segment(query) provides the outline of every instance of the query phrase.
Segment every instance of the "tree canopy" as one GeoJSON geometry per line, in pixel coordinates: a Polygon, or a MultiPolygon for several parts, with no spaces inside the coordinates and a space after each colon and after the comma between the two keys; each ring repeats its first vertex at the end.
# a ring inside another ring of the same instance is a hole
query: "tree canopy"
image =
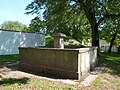
{"type": "MultiPolygon", "coordinates": [[[[44,17],[45,24],[43,25],[46,25],[46,34],[50,34],[51,35],[55,32],[60,32],[66,34],[66,35],[71,37],[75,39],[80,42],[83,41],[84,38],[84,41],[88,41],[89,38],[90,40],[90,26],[88,21],[85,15],[83,13],[85,12],[79,12],[81,11],[76,9],[76,11],[72,10],[70,5],[66,5],[66,11],[65,9],[62,13],[56,12],[58,10],[56,10],[52,12],[48,12],[45,10],[43,15],[44,17]],[[54,13],[55,11],[56,13],[56,14],[54,13]],[[84,37],[85,36],[87,37],[84,37]]],[[[31,13],[30,11],[29,13],[31,13]]],[[[28,10],[28,7],[27,8],[28,10]]],[[[59,10],[59,7],[58,8],[59,10]]],[[[39,10],[38,11],[39,13],[39,10]]],[[[37,24],[38,26],[38,23],[37,24]]]]}
{"type": "Polygon", "coordinates": [[[17,21],[7,21],[2,24],[1,25],[1,29],[9,30],[14,31],[25,31],[27,27],[27,26],[17,21]]]}
{"type": "Polygon", "coordinates": [[[41,21],[39,17],[38,16],[36,17],[35,18],[31,20],[31,22],[28,27],[27,30],[28,32],[32,32],[45,33],[46,25],[45,26],[45,21],[41,21]]]}
{"type": "Polygon", "coordinates": [[[111,52],[112,47],[113,45],[118,46],[120,45],[120,18],[116,18],[118,19],[111,20],[107,21],[109,20],[104,21],[104,25],[102,27],[100,31],[100,38],[103,40],[108,41],[106,42],[110,43],[109,51],[107,52],[111,52]]]}
{"type": "MultiPolygon", "coordinates": [[[[92,34],[92,46],[97,46],[99,49],[99,33],[98,31],[100,23],[107,19],[113,19],[120,16],[120,7],[119,0],[34,0],[32,3],[27,6],[26,10],[28,10],[27,14],[31,13],[32,14],[37,13],[39,15],[42,9],[44,9],[44,11],[43,15],[45,20],[48,21],[46,24],[51,26],[52,22],[55,26],[53,27],[56,29],[62,30],[62,27],[67,32],[69,31],[70,33],[70,29],[67,30],[64,25],[64,23],[67,23],[69,26],[72,19],[74,22],[74,18],[78,15],[77,17],[82,18],[83,20],[83,16],[81,14],[85,15],[85,17],[86,17],[88,22],[90,26],[92,34]],[[61,22],[63,22],[63,24],[61,25],[61,22]],[[69,17],[67,20],[66,17],[69,17]],[[62,17],[64,18],[61,18],[62,17]]],[[[75,23],[71,23],[71,24],[74,28],[74,24],[76,27],[76,23],[79,24],[81,26],[81,22],[80,24],[78,23],[76,19],[75,19],[75,23]]],[[[86,25],[86,23],[82,23],[82,25],[86,25]]],[[[49,29],[52,30],[54,29],[49,29]]]]}

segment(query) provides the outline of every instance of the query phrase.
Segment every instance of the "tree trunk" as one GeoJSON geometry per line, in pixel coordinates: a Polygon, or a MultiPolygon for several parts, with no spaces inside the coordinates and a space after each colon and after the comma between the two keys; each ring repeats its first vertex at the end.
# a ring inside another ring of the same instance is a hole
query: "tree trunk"
{"type": "Polygon", "coordinates": [[[99,43],[99,38],[98,25],[95,17],[95,13],[94,12],[90,12],[90,11],[86,9],[84,10],[90,24],[92,31],[92,46],[94,46],[98,48],[97,52],[99,56],[100,52],[99,43]]]}
{"type": "MultiPolygon", "coordinates": [[[[99,41],[99,37],[98,26],[96,22],[94,26],[91,22],[92,35],[92,46],[98,47],[97,54],[99,55],[100,54],[99,41]]],[[[93,22],[94,22],[94,21],[93,20],[93,22]]]]}
{"type": "Polygon", "coordinates": [[[98,47],[98,51],[97,49],[98,55],[100,54],[99,42],[99,38],[98,25],[95,15],[95,11],[94,7],[90,6],[93,5],[92,1],[90,0],[86,0],[84,3],[84,0],[77,0],[77,1],[81,6],[84,11],[89,22],[92,30],[92,46],[98,47]]]}
{"type": "Polygon", "coordinates": [[[114,33],[110,43],[110,47],[109,48],[108,53],[112,53],[111,52],[112,47],[117,35],[118,30],[116,30],[115,33],[114,33]]]}

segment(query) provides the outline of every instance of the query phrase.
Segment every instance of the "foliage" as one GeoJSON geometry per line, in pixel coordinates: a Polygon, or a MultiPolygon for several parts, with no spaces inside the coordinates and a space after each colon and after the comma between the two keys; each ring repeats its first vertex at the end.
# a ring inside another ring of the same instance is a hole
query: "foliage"
{"type": "Polygon", "coordinates": [[[85,40],[87,41],[90,37],[90,28],[88,22],[86,18],[83,14],[78,14],[80,13],[73,14],[75,13],[74,11],[70,11],[70,6],[69,6],[66,11],[62,11],[65,13],[57,14],[54,15],[54,11],[53,13],[48,13],[48,17],[46,17],[47,27],[47,33],[53,34],[55,32],[60,32],[66,34],[66,35],[71,37],[75,39],[80,42],[84,39],[85,40]],[[82,18],[82,19],[80,18],[81,16],[82,18]],[[83,25],[84,24],[86,25],[83,25]],[[84,37],[85,36],[87,37],[84,37]]]}
{"type": "Polygon", "coordinates": [[[104,21],[104,22],[100,31],[100,38],[107,41],[109,43],[110,43],[115,33],[117,32],[116,38],[113,44],[114,45],[119,46],[120,44],[120,19],[113,19],[115,20],[111,20],[107,21],[109,20],[104,21]]]}
{"type": "Polygon", "coordinates": [[[47,22],[47,25],[50,32],[56,31],[59,32],[63,32],[66,34],[71,35],[71,30],[73,31],[72,34],[75,39],[79,40],[79,39],[75,37],[82,37],[86,35],[87,36],[85,32],[84,31],[88,32],[85,30],[87,29],[80,29],[84,27],[83,26],[81,27],[79,26],[84,25],[85,28],[86,26],[86,25],[90,26],[90,27],[92,31],[92,45],[94,46],[98,46],[99,49],[99,38],[98,27],[102,21],[103,21],[106,19],[113,19],[120,16],[120,8],[119,0],[47,0],[49,1],[43,0],[34,0],[32,3],[27,6],[26,10],[29,10],[28,15],[29,13],[33,14],[35,13],[40,14],[41,10],[43,9],[45,10],[43,14],[44,14],[44,18],[47,22]],[[81,17],[83,19],[83,23],[81,19],[81,17]],[[74,33],[78,35],[75,35],[74,37],[74,33]],[[89,24],[86,24],[86,22],[89,23],[89,24]],[[83,33],[85,34],[81,34],[81,32],[83,33]],[[84,17],[85,14],[85,19],[84,17]],[[87,17],[87,21],[86,19],[87,17]]]}
{"type": "Polygon", "coordinates": [[[27,31],[30,32],[34,32],[45,33],[45,21],[42,21],[38,18],[40,17],[36,17],[30,21],[32,22],[30,23],[28,28],[27,31]]]}
{"type": "Polygon", "coordinates": [[[51,36],[46,36],[45,39],[45,47],[52,48],[54,47],[54,38],[51,36]]]}
{"type": "Polygon", "coordinates": [[[30,13],[37,13],[39,14],[41,10],[39,6],[38,7],[38,3],[41,3],[42,6],[41,7],[45,8],[45,9],[44,14],[43,12],[44,19],[46,22],[46,34],[51,35],[55,32],[60,32],[66,34],[66,35],[71,37],[75,39],[80,42],[84,39],[85,40],[87,41],[90,37],[90,28],[89,23],[87,19],[83,13],[85,12],[80,12],[80,10],[77,10],[75,6],[73,4],[73,6],[67,3],[64,4],[65,1],[57,3],[57,1],[56,1],[46,4],[46,6],[42,5],[42,1],[38,2],[36,1],[28,5],[26,9],[29,10],[31,8],[32,8],[36,7],[36,11],[34,10],[31,12],[27,12],[30,13]],[[48,11],[46,8],[50,8],[49,9],[48,11]],[[57,5],[52,5],[53,3],[57,5]],[[74,8],[74,10],[71,9],[74,8]],[[59,9],[59,13],[58,11],[59,9]],[[84,37],[85,36],[87,37],[84,37]]]}
{"type": "Polygon", "coordinates": [[[26,31],[27,27],[27,26],[17,21],[6,21],[8,22],[3,22],[5,23],[1,24],[1,29],[9,30],[16,31],[26,31]]]}

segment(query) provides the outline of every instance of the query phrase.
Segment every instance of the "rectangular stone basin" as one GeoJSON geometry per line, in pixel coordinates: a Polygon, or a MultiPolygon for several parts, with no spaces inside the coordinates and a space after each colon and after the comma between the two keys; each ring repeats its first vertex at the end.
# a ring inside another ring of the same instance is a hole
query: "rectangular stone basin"
{"type": "Polygon", "coordinates": [[[19,48],[20,61],[19,65],[19,69],[23,71],[31,72],[37,74],[35,73],[42,75],[49,75],[60,78],[75,79],[81,80],[90,73],[88,72],[95,67],[97,60],[97,49],[96,47],[84,48],[70,49],[66,49],[48,48],[27,48],[21,47],[23,48],[19,48]]]}

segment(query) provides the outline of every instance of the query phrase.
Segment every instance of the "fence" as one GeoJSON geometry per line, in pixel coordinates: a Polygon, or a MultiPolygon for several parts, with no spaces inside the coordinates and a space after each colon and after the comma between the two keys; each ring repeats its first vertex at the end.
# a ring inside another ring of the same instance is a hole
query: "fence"
{"type": "MultiPolygon", "coordinates": [[[[107,52],[109,50],[109,46],[101,46],[101,51],[103,51],[107,52]]],[[[113,46],[111,50],[111,52],[115,52],[118,53],[118,47],[114,46],[113,46]]]]}
{"type": "Polygon", "coordinates": [[[44,46],[44,34],[34,33],[26,33],[22,32],[10,31],[0,29],[0,55],[13,54],[18,54],[19,52],[18,47],[31,47],[40,46],[44,46]]]}
{"type": "MultiPolygon", "coordinates": [[[[101,51],[103,51],[108,52],[110,44],[111,43],[108,43],[104,40],[100,40],[100,47],[101,51]]],[[[120,45],[119,47],[115,46],[113,46],[111,50],[111,52],[120,53],[120,45]]]]}

